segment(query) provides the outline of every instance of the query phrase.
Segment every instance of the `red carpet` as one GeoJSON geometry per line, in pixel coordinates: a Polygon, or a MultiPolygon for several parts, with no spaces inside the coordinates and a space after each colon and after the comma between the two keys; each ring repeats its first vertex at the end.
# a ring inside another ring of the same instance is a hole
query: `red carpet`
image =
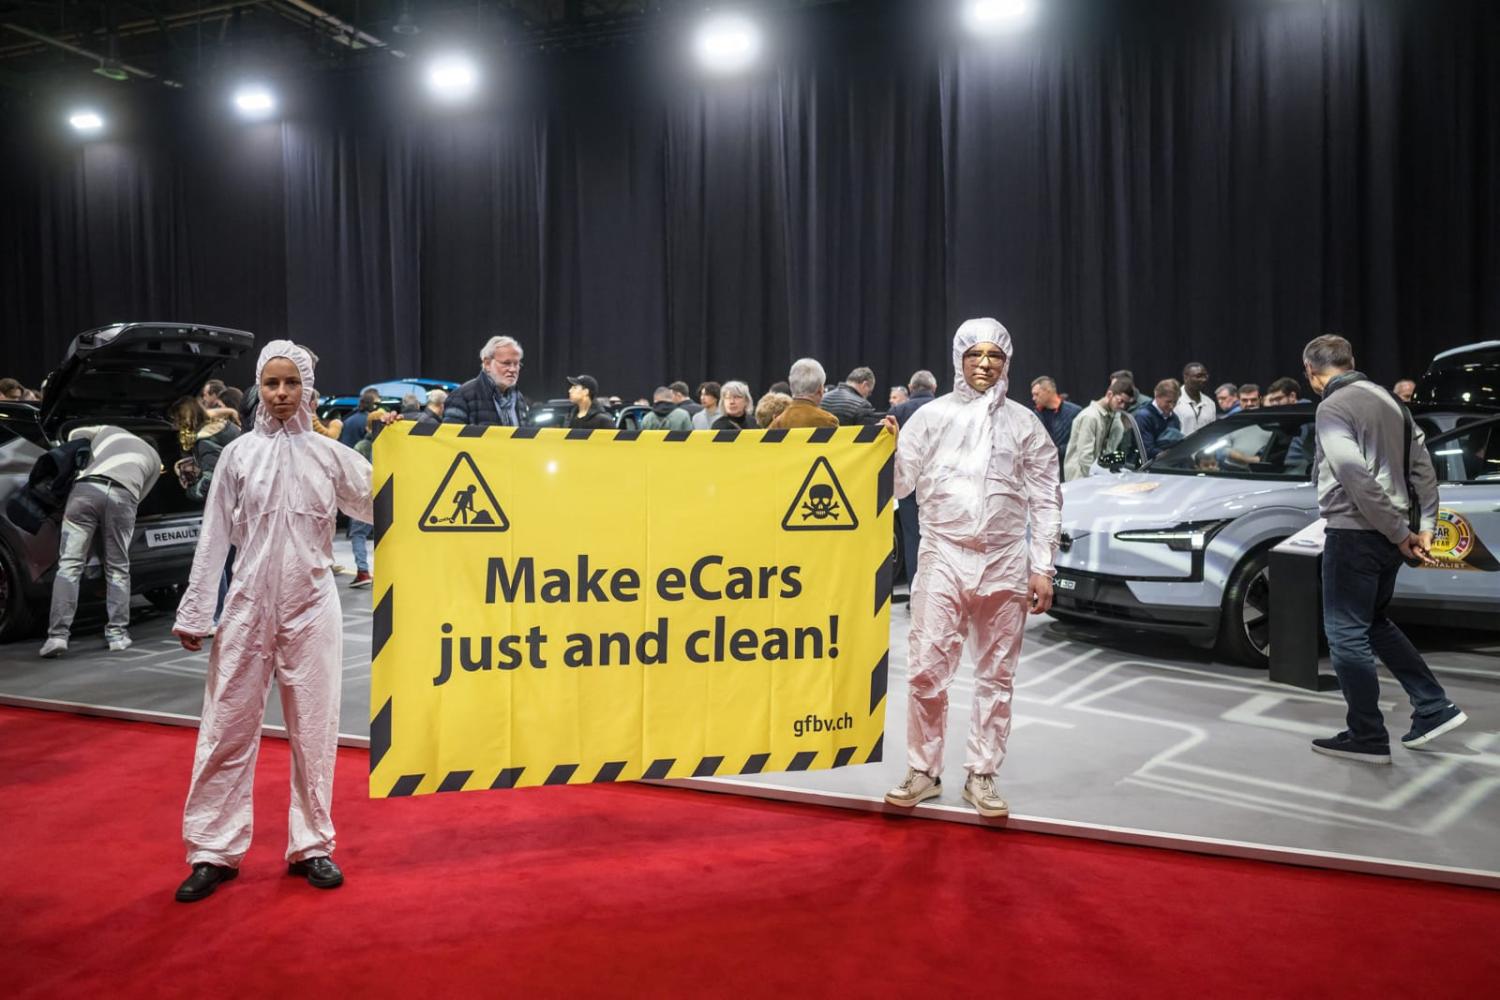
{"type": "Polygon", "coordinates": [[[239,879],[197,905],[176,904],[170,894],[185,873],[178,826],[195,736],[190,730],[0,708],[0,947],[8,996],[643,996],[1278,996],[1494,996],[1500,893],[1302,869],[633,785],[543,789],[373,801],[363,798],[364,753],[341,754],[336,815],[347,885],[325,893],[283,874],[288,749],[280,740],[265,741],[258,778],[257,838],[239,879]]]}

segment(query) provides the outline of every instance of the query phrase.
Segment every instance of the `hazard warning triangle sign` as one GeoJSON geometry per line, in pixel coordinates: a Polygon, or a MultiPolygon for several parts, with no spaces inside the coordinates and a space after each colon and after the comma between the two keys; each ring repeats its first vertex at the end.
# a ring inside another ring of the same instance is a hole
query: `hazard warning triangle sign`
{"type": "Polygon", "coordinates": [[[818,457],[813,463],[782,521],[781,528],[790,531],[854,530],[858,525],[858,519],[832,467],[826,458],[818,457]]]}
{"type": "Polygon", "coordinates": [[[469,454],[463,451],[457,456],[435,492],[419,522],[420,530],[435,532],[504,532],[510,525],[503,510],[469,454]]]}

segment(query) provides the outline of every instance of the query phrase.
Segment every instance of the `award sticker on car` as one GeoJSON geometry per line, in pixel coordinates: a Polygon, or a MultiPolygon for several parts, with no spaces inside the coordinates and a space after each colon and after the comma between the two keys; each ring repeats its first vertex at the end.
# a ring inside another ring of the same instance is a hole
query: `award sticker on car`
{"type": "Polygon", "coordinates": [[[1488,572],[1500,572],[1500,564],[1478,536],[1467,519],[1455,511],[1445,508],[1439,510],[1431,550],[1436,565],[1431,568],[1453,570],[1472,570],[1488,572]]]}

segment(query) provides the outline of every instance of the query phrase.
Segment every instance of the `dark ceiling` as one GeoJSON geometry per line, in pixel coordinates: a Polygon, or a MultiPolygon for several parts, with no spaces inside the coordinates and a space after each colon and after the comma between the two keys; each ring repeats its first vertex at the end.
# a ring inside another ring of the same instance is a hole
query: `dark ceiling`
{"type": "MultiPolygon", "coordinates": [[[[457,38],[479,46],[560,49],[625,43],[711,5],[707,0],[299,0],[0,0],[0,88],[33,95],[60,81],[96,74],[94,81],[118,78],[121,86],[137,84],[190,87],[236,65],[253,62],[261,67],[359,69],[408,58],[436,40],[457,38]]],[[[813,6],[849,0],[762,0],[740,6],[775,8],[813,6]]]]}

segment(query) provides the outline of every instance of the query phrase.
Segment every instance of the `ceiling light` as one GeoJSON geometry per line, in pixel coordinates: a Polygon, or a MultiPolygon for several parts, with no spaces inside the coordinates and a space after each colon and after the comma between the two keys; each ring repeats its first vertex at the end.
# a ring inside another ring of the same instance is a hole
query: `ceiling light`
{"type": "Polygon", "coordinates": [[[1036,18],[1037,10],[1036,0],[967,0],[963,10],[963,21],[972,32],[982,35],[997,35],[1017,32],[1030,27],[1036,18]]]}
{"type": "Polygon", "coordinates": [[[233,97],[233,103],[243,118],[255,119],[267,117],[276,110],[276,100],[270,90],[260,84],[249,84],[239,87],[233,97]]]}
{"type": "Polygon", "coordinates": [[[97,112],[90,110],[79,110],[72,113],[68,120],[73,128],[81,132],[94,132],[102,128],[104,123],[102,118],[97,112]]]}
{"type": "Polygon", "coordinates": [[[435,58],[429,65],[427,72],[427,83],[434,95],[445,101],[460,101],[470,96],[477,90],[479,79],[478,69],[472,60],[456,53],[435,58]]]}
{"type": "Polygon", "coordinates": [[[740,72],[752,66],[758,59],[762,45],[761,31],[753,22],[744,17],[736,15],[720,15],[708,19],[699,27],[693,42],[694,53],[701,66],[711,72],[725,74],[740,72]]]}

